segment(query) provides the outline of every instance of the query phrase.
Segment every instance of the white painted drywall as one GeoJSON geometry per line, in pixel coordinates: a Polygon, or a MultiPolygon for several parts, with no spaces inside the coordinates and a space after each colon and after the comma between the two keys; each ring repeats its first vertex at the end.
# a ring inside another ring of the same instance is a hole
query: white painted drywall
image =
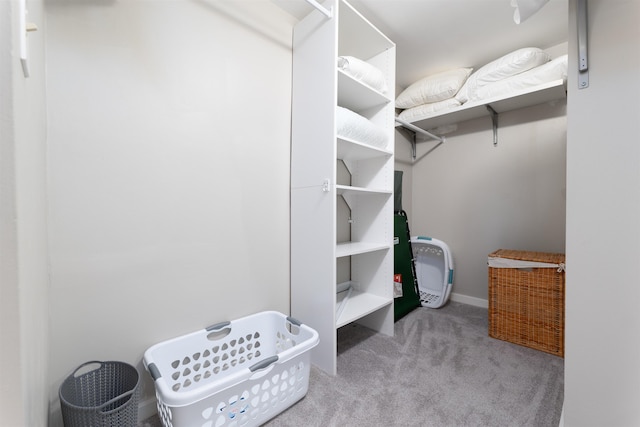
{"type": "MultiPolygon", "coordinates": [[[[3,344],[0,348],[0,370],[3,380],[0,385],[0,411],[7,422],[16,425],[21,425],[25,423],[24,403],[22,391],[24,387],[20,367],[21,351],[18,266],[17,254],[18,250],[17,241],[16,209],[15,144],[15,114],[13,110],[13,88],[14,58],[9,55],[1,55],[0,60],[0,135],[0,337],[3,344]]],[[[12,14],[14,2],[0,2],[0,51],[9,52],[14,48],[12,44],[15,25],[12,14]]]]}
{"type": "Polygon", "coordinates": [[[567,252],[565,386],[564,425],[570,427],[612,426],[613,427],[640,426],[640,340],[640,228],[640,67],[640,2],[619,0],[588,0],[589,32],[589,89],[577,90],[577,51],[575,22],[576,0],[570,0],[569,79],[573,82],[569,87],[568,104],[567,183],[567,252]]]}
{"type": "MultiPolygon", "coordinates": [[[[455,273],[453,293],[468,303],[486,306],[487,294],[487,255],[500,248],[564,253],[565,223],[566,101],[561,100],[556,102],[499,114],[498,145],[494,147],[490,116],[459,124],[455,132],[445,134],[446,142],[436,147],[434,141],[418,143],[417,161],[413,165],[409,216],[412,234],[430,236],[446,241],[454,256],[455,273]]],[[[406,151],[407,141],[398,138],[395,149],[406,151]]],[[[407,168],[401,161],[407,158],[406,153],[398,156],[397,167],[407,168]]]]}
{"type": "MultiPolygon", "coordinates": [[[[413,180],[412,171],[412,150],[410,141],[412,140],[412,133],[396,126],[395,137],[395,159],[394,170],[402,172],[402,197],[401,204],[404,211],[410,214],[412,210],[412,196],[411,192],[413,180]]],[[[398,94],[404,89],[396,86],[396,94],[398,94]]],[[[411,218],[409,215],[409,224],[411,224],[411,218]]]]}
{"type": "Polygon", "coordinates": [[[46,130],[43,19],[43,1],[35,0],[28,3],[28,21],[37,24],[39,30],[28,35],[28,63],[31,77],[25,79],[20,63],[18,2],[1,2],[0,7],[0,37],[3,54],[0,59],[0,186],[0,312],[2,316],[0,330],[1,341],[0,350],[1,389],[0,404],[1,424],[13,426],[46,426],[49,399],[48,388],[49,337],[48,330],[48,261],[47,257],[45,139],[46,130]]]}
{"type": "Polygon", "coordinates": [[[136,365],[144,377],[143,401],[153,396],[153,387],[140,362],[144,351],[155,343],[217,323],[268,309],[289,313],[289,198],[291,46],[292,18],[269,2],[201,1],[110,2],[91,0],[79,2],[52,2],[47,6],[48,138],[49,143],[51,288],[51,426],[60,421],[56,399],[57,387],[76,366],[88,360],[120,360],[136,365]]]}

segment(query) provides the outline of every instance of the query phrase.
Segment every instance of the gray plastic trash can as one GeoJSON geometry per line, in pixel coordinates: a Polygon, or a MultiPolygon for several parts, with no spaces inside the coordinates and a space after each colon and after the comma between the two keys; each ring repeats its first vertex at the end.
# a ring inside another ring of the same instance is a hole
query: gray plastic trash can
{"type": "Polygon", "coordinates": [[[60,403],[65,427],[133,427],[137,425],[140,376],[134,367],[126,363],[114,361],[90,361],[81,365],[64,381],[59,390],[60,403]]]}

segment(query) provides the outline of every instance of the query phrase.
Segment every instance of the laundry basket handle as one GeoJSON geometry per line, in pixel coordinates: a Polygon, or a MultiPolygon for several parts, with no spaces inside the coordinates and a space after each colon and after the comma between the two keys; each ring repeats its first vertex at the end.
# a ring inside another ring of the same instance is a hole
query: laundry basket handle
{"type": "Polygon", "coordinates": [[[276,362],[279,358],[277,355],[264,359],[263,361],[258,362],[250,367],[249,368],[250,372],[255,372],[255,371],[267,368],[270,365],[276,362]]]}
{"type": "Polygon", "coordinates": [[[303,324],[298,320],[297,319],[290,316],[286,316],[288,317],[286,319],[292,324],[299,327],[300,326],[303,324]]]}
{"type": "Polygon", "coordinates": [[[148,371],[150,374],[153,380],[156,381],[160,378],[162,377],[162,375],[160,371],[156,365],[152,361],[147,367],[148,371]]]}
{"type": "Polygon", "coordinates": [[[230,325],[232,323],[229,321],[225,321],[206,327],[205,329],[209,332],[216,330],[218,330],[230,325]]]}
{"type": "Polygon", "coordinates": [[[231,331],[231,321],[225,321],[210,326],[204,329],[208,332],[207,339],[214,341],[219,340],[227,336],[231,331]]]}

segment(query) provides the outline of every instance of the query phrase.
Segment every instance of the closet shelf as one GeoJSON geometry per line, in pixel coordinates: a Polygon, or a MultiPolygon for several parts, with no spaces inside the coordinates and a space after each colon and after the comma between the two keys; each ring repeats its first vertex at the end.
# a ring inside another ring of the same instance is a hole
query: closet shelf
{"type": "MultiPolygon", "coordinates": [[[[393,299],[379,296],[370,293],[354,290],[347,296],[338,295],[337,298],[347,298],[344,307],[336,321],[336,328],[339,328],[355,321],[384,307],[393,303],[393,299]]],[[[342,301],[337,301],[338,303],[342,301]]]]}
{"type": "Polygon", "coordinates": [[[365,209],[366,210],[378,210],[382,208],[393,192],[390,190],[374,189],[340,185],[336,185],[336,194],[342,197],[351,210],[365,209]]]}
{"type": "Polygon", "coordinates": [[[386,149],[383,149],[366,144],[353,140],[341,137],[337,137],[337,158],[343,160],[363,160],[384,157],[388,158],[392,156],[393,152],[386,149]]]}
{"type": "MultiPolygon", "coordinates": [[[[391,49],[395,49],[395,44],[372,24],[350,4],[343,0],[340,4],[340,14],[338,22],[338,33],[339,37],[338,52],[338,56],[353,56],[358,57],[363,60],[367,60],[383,52],[391,49]]],[[[394,65],[395,67],[395,51],[394,54],[394,65]]]]}
{"type": "Polygon", "coordinates": [[[389,199],[393,192],[390,190],[375,189],[340,185],[336,185],[336,194],[341,196],[351,210],[371,210],[375,211],[380,210],[389,199]]]}
{"type": "Polygon", "coordinates": [[[383,106],[393,101],[390,98],[349,75],[338,68],[338,105],[356,112],[361,111],[378,106],[383,106]]]}
{"type": "Polygon", "coordinates": [[[369,188],[357,187],[341,185],[336,185],[336,191],[338,195],[344,195],[348,194],[355,195],[391,195],[392,191],[388,190],[370,189],[369,188]]]}
{"type": "MultiPolygon", "coordinates": [[[[424,119],[415,121],[409,124],[425,130],[433,129],[442,126],[450,125],[481,117],[490,117],[491,115],[487,107],[489,107],[499,114],[505,112],[536,105],[564,98],[566,97],[566,89],[563,79],[559,79],[535,87],[516,92],[507,97],[499,97],[466,103],[459,107],[447,110],[424,119]]],[[[400,123],[396,126],[402,126],[400,123]]]]}
{"type": "Polygon", "coordinates": [[[392,245],[379,243],[361,242],[346,242],[344,243],[338,243],[336,246],[336,258],[346,257],[349,256],[362,254],[390,249],[392,245]]]}

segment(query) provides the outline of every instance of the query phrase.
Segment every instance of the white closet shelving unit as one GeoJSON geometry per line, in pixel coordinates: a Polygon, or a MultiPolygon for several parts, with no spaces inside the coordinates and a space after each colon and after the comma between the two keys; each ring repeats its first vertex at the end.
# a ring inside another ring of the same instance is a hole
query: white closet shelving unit
{"type": "Polygon", "coordinates": [[[316,10],[299,22],[294,30],[292,116],[291,205],[291,314],[317,330],[320,336],[320,343],[312,352],[312,362],[328,373],[336,374],[337,329],[352,322],[357,322],[384,334],[393,335],[393,210],[395,45],[350,5],[342,0],[331,0],[322,4],[331,12],[331,18],[316,10]],[[336,106],[348,108],[367,118],[387,132],[389,148],[379,148],[360,142],[338,137],[336,133],[336,106]],[[337,68],[337,56],[352,56],[368,62],[386,75],[389,92],[383,94],[356,80],[337,68]],[[351,291],[337,294],[337,286],[346,282],[351,285],[351,291]]]}

